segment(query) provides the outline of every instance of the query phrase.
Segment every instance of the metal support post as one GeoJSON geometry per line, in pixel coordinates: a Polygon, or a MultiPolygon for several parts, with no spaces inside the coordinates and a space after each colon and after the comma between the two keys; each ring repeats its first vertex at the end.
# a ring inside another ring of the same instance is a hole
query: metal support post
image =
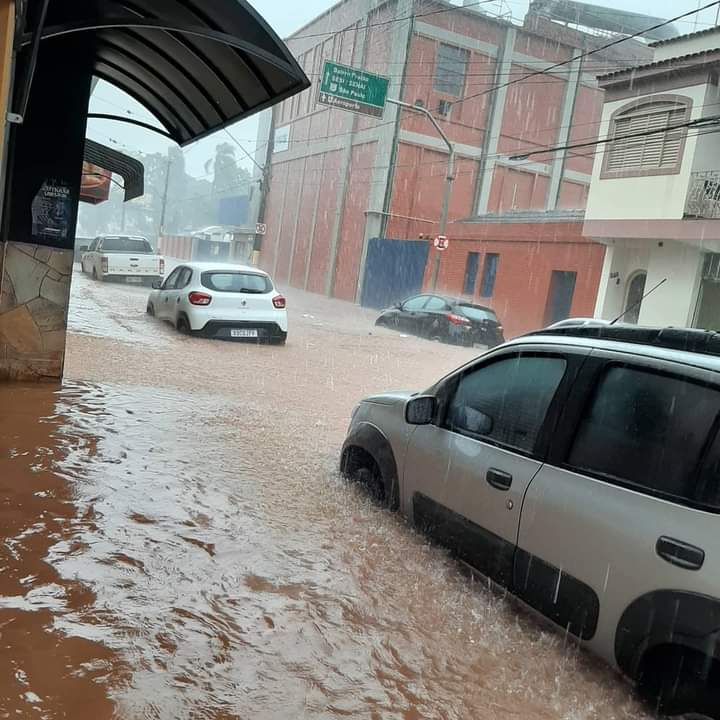
{"type": "MultiPolygon", "coordinates": [[[[448,157],[446,178],[439,222],[439,235],[445,235],[453,182],[455,178],[455,147],[435,118],[427,108],[410,104],[396,99],[388,98],[387,102],[424,115],[429,119],[448,149],[448,157]]],[[[431,289],[436,290],[440,264],[440,251],[436,251],[433,261],[431,280],[431,289]]]]}

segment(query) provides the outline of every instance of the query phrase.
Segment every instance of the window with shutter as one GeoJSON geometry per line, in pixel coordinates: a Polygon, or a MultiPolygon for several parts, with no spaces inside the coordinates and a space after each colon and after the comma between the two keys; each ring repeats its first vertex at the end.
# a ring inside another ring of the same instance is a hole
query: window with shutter
{"type": "Polygon", "coordinates": [[[667,129],[686,123],[689,118],[690,101],[679,98],[672,101],[646,103],[638,106],[636,102],[625,111],[618,112],[612,121],[611,134],[614,139],[609,145],[605,155],[602,177],[615,177],[644,175],[671,174],[679,171],[686,133],[686,128],[667,129]]]}

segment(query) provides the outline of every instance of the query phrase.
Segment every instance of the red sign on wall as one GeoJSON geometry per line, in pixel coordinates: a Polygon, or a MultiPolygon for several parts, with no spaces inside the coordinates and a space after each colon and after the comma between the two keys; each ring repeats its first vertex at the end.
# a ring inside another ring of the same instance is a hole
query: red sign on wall
{"type": "Polygon", "coordinates": [[[447,249],[449,245],[449,241],[447,237],[443,235],[438,235],[440,236],[435,237],[433,244],[436,249],[440,251],[443,251],[447,249]]]}

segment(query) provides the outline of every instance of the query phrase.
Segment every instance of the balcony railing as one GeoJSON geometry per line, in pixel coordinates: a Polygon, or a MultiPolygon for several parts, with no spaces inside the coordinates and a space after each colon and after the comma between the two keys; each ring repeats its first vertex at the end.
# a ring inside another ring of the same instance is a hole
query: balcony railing
{"type": "Polygon", "coordinates": [[[684,216],[709,219],[720,218],[720,171],[704,171],[692,173],[685,209],[684,216]]]}

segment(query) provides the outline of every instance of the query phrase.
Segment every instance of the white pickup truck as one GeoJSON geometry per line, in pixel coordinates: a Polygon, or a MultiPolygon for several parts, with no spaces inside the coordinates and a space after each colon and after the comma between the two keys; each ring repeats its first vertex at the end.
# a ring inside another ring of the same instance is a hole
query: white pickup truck
{"type": "Polygon", "coordinates": [[[151,284],[162,279],[165,270],[163,257],[155,253],[147,239],[139,236],[106,235],[95,238],[81,255],[81,268],[83,272],[91,275],[94,279],[102,281],[117,280],[133,284],[151,284]]]}

